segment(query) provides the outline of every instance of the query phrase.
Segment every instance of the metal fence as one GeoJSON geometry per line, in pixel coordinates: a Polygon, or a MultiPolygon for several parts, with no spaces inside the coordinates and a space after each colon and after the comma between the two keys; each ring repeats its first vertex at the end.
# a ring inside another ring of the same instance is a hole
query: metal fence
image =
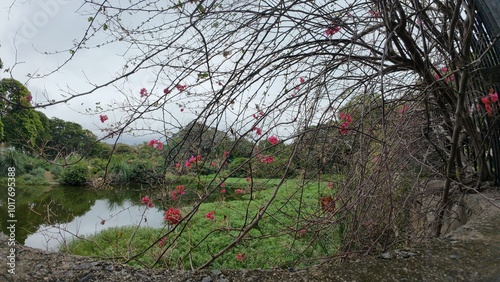
{"type": "MultiPolygon", "coordinates": [[[[477,15],[474,27],[474,33],[473,50],[476,55],[482,54],[479,66],[480,70],[472,81],[469,99],[472,106],[478,103],[478,91],[486,96],[491,87],[500,93],[500,0],[475,0],[474,3],[477,15]]],[[[488,164],[493,174],[496,186],[500,185],[500,124],[498,113],[490,117],[486,115],[477,116],[475,121],[483,134],[484,140],[488,141],[486,153],[488,154],[488,164]]]]}

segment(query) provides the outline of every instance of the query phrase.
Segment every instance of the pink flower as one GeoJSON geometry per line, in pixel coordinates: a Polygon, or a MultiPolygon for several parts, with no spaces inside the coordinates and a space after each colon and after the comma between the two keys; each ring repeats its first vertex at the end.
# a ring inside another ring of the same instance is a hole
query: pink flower
{"type": "Polygon", "coordinates": [[[213,160],[211,163],[211,167],[215,167],[216,165],[216,164],[213,160]]]}
{"type": "Polygon", "coordinates": [[[258,118],[257,114],[254,114],[252,115],[254,119],[257,119],[258,118]]]}
{"type": "Polygon", "coordinates": [[[326,36],[332,36],[337,33],[341,29],[340,26],[336,25],[332,25],[334,26],[331,26],[327,29],[325,33],[326,33],[326,36]]]}
{"type": "Polygon", "coordinates": [[[235,192],[237,194],[241,194],[245,191],[242,189],[236,189],[235,192]]]}
{"type": "Polygon", "coordinates": [[[172,207],[165,211],[165,213],[164,220],[168,221],[169,224],[172,225],[178,224],[182,218],[182,215],[180,210],[172,207]]]}
{"type": "Polygon", "coordinates": [[[176,85],[176,89],[180,92],[183,92],[187,87],[187,85],[183,85],[180,84],[176,85]]]}
{"type": "Polygon", "coordinates": [[[238,252],[236,259],[239,261],[244,261],[246,259],[245,254],[239,253],[238,252]]]}
{"type": "Polygon", "coordinates": [[[375,18],[379,18],[381,16],[380,12],[375,12],[374,10],[370,10],[369,12],[372,17],[375,18]]]}
{"type": "Polygon", "coordinates": [[[178,198],[177,197],[177,193],[175,190],[171,192],[171,196],[172,200],[176,201],[178,198]]]}
{"type": "Polygon", "coordinates": [[[29,104],[32,100],[32,98],[33,98],[31,94],[30,93],[27,97],[26,95],[26,100],[29,104]]]}
{"type": "Polygon", "coordinates": [[[101,123],[104,123],[107,119],[108,121],[108,119],[107,115],[101,115],[99,116],[100,118],[101,123]]]}
{"type": "Polygon", "coordinates": [[[258,136],[262,135],[262,130],[259,128],[258,127],[254,127],[253,130],[255,130],[257,135],[260,135],[258,136]]]}
{"type": "Polygon", "coordinates": [[[225,188],[224,190],[223,188],[220,192],[221,194],[225,194],[226,192],[225,188]]]}
{"type": "Polygon", "coordinates": [[[342,135],[346,135],[349,131],[348,127],[348,123],[346,122],[344,122],[344,123],[340,125],[339,130],[339,131],[342,135]]]}
{"type": "Polygon", "coordinates": [[[267,139],[271,144],[275,145],[279,143],[279,141],[277,137],[273,135],[272,135],[267,139]]]}
{"type": "Polygon", "coordinates": [[[266,156],[262,157],[261,161],[264,163],[270,164],[270,163],[274,162],[274,157],[271,155],[264,155],[266,156]]]}
{"type": "Polygon", "coordinates": [[[178,170],[179,169],[181,168],[181,164],[180,163],[176,163],[175,166],[178,170]]]}
{"type": "Polygon", "coordinates": [[[490,104],[490,99],[487,95],[486,97],[482,97],[481,100],[484,105],[486,105],[490,104]]]}
{"type": "Polygon", "coordinates": [[[304,83],[305,81],[306,80],[302,77],[299,78],[300,83],[304,83]]]}
{"type": "Polygon", "coordinates": [[[229,152],[225,151],[223,153],[223,158],[227,158],[229,156],[229,152]]]}
{"type": "Polygon", "coordinates": [[[490,117],[491,115],[492,117],[493,110],[491,106],[491,104],[485,104],[485,109],[490,117]]]}
{"type": "Polygon", "coordinates": [[[142,198],[141,201],[144,204],[148,206],[146,207],[154,207],[154,204],[152,200],[147,196],[146,196],[142,198]]]}
{"type": "Polygon", "coordinates": [[[185,194],[185,186],[183,185],[180,185],[176,186],[175,190],[178,194],[183,195],[185,194]]]}
{"type": "Polygon", "coordinates": [[[246,179],[247,182],[250,182],[251,180],[250,176],[249,178],[248,176],[246,179]]]}
{"type": "Polygon", "coordinates": [[[213,211],[208,212],[205,216],[205,218],[206,218],[213,221],[215,217],[215,215],[213,211]]]}
{"type": "Polygon", "coordinates": [[[154,147],[155,149],[160,150],[163,148],[163,145],[161,141],[153,139],[148,142],[148,146],[154,147]]]}
{"type": "Polygon", "coordinates": [[[352,118],[350,114],[348,114],[340,112],[339,115],[340,119],[344,120],[347,124],[353,123],[352,122],[352,118]]]}
{"type": "Polygon", "coordinates": [[[489,93],[489,97],[491,102],[494,103],[498,102],[498,93],[493,90],[495,89],[491,88],[489,93]]]}
{"type": "Polygon", "coordinates": [[[166,243],[166,239],[168,238],[165,237],[161,239],[158,243],[158,247],[163,247],[166,243]]]}
{"type": "Polygon", "coordinates": [[[220,187],[225,187],[226,186],[225,182],[222,182],[220,185],[220,187]]]}
{"type": "Polygon", "coordinates": [[[188,162],[193,163],[197,162],[197,158],[192,155],[189,159],[188,162]]]}
{"type": "Polygon", "coordinates": [[[186,161],[185,166],[187,168],[192,168],[192,164],[188,161],[186,161]]]}
{"type": "Polygon", "coordinates": [[[142,97],[146,97],[148,96],[148,92],[146,88],[142,88],[140,91],[141,98],[142,97]]]}

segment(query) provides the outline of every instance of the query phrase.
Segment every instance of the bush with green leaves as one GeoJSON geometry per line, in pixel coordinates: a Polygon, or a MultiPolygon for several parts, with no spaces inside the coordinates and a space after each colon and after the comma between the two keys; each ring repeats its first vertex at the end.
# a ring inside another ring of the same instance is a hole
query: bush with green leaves
{"type": "Polygon", "coordinates": [[[88,164],[85,162],[79,162],[77,164],[65,167],[60,180],[62,184],[73,186],[84,186],[88,183],[89,177],[89,171],[88,164]]]}

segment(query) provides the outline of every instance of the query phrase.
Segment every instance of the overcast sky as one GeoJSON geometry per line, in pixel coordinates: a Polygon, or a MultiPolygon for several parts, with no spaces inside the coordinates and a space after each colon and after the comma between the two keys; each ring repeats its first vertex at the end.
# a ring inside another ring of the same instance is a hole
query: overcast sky
{"type": "MultiPolygon", "coordinates": [[[[65,92],[69,89],[73,92],[84,92],[93,88],[87,82],[102,83],[112,78],[124,63],[119,46],[113,45],[101,48],[78,52],[77,56],[59,71],[47,77],[40,79],[29,79],[27,74],[38,74],[43,75],[53,71],[68,59],[74,42],[82,37],[88,24],[88,16],[80,9],[81,1],[59,0],[38,0],[34,1],[20,0],[1,1],[0,17],[2,21],[0,28],[0,57],[4,63],[4,69],[12,69],[11,73],[1,72],[0,78],[12,77],[27,85],[32,94],[34,102],[46,102],[47,98],[57,100],[61,99],[65,92]]],[[[72,100],[67,104],[61,104],[41,109],[48,117],[56,117],[81,124],[85,128],[91,130],[100,137],[104,135],[99,131],[103,126],[99,120],[99,114],[93,113],[85,114],[85,109],[95,109],[97,101],[101,105],[105,105],[115,101],[121,101],[125,98],[111,86],[88,96],[72,100]]],[[[104,113],[109,116],[110,122],[117,121],[122,118],[117,110],[104,113]]],[[[151,137],[136,138],[133,142],[139,142],[150,139],[151,137]]],[[[140,86],[130,85],[130,89],[134,89],[140,86]]]]}

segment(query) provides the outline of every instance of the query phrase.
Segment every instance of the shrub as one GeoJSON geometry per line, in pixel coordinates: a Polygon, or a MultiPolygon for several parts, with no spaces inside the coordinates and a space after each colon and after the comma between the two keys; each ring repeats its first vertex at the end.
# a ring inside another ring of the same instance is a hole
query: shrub
{"type": "Polygon", "coordinates": [[[89,178],[89,171],[88,167],[86,163],[81,162],[79,163],[65,168],[61,176],[61,183],[72,186],[82,186],[86,185],[89,178]]]}

